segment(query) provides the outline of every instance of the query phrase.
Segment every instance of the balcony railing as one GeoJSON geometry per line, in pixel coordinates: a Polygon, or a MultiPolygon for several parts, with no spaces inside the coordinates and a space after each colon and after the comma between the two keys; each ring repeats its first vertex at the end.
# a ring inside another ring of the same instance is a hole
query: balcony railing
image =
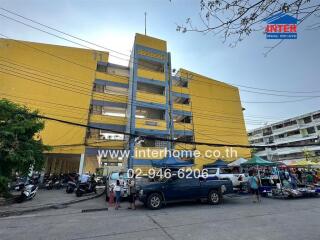
{"type": "Polygon", "coordinates": [[[191,112],[191,106],[188,104],[173,103],[173,106],[174,110],[178,110],[183,111],[191,112]]]}
{"type": "Polygon", "coordinates": [[[124,149],[126,144],[126,141],[122,140],[106,140],[94,138],[88,138],[86,143],[92,147],[100,147],[114,149],[124,149]]]}
{"type": "Polygon", "coordinates": [[[175,121],[174,125],[174,129],[177,130],[193,131],[193,127],[191,123],[176,123],[175,121]]]}
{"type": "Polygon", "coordinates": [[[137,101],[148,102],[162,104],[166,104],[166,96],[158,94],[154,94],[141,91],[137,91],[137,93],[136,97],[137,101]]]}
{"type": "Polygon", "coordinates": [[[109,94],[105,93],[93,92],[93,94],[92,99],[95,100],[106,101],[110,102],[114,102],[127,103],[127,96],[123,95],[109,94]]]}
{"type": "Polygon", "coordinates": [[[159,72],[145,69],[139,68],[138,69],[137,73],[138,77],[140,77],[150,79],[162,81],[165,81],[165,74],[163,72],[159,72]]]}
{"type": "Polygon", "coordinates": [[[129,80],[129,78],[124,76],[118,76],[113,74],[103,73],[105,72],[100,72],[96,71],[96,79],[104,80],[109,81],[121,83],[128,84],[129,80]]]}
{"type": "Polygon", "coordinates": [[[136,128],[144,129],[159,130],[166,130],[167,126],[166,125],[166,121],[162,120],[146,119],[144,119],[136,118],[136,128]]]}
{"type": "Polygon", "coordinates": [[[127,123],[127,118],[125,117],[120,117],[110,116],[95,114],[91,114],[90,117],[90,122],[98,123],[109,124],[122,125],[126,125],[127,123]]]}
{"type": "Polygon", "coordinates": [[[172,86],[172,91],[174,92],[186,94],[189,94],[189,89],[185,87],[176,86],[172,86]]]}

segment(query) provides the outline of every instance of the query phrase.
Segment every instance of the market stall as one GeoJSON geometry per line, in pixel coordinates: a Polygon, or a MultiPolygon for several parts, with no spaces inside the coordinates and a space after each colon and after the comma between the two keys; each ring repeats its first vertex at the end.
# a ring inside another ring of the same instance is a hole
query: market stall
{"type": "Polygon", "coordinates": [[[280,178],[278,173],[278,169],[276,168],[277,164],[278,163],[268,161],[263,159],[258,156],[255,155],[255,156],[246,162],[239,165],[243,168],[250,169],[255,169],[257,172],[257,176],[259,180],[260,183],[259,192],[264,196],[270,195],[272,193],[272,189],[276,187],[280,182],[280,178]]]}

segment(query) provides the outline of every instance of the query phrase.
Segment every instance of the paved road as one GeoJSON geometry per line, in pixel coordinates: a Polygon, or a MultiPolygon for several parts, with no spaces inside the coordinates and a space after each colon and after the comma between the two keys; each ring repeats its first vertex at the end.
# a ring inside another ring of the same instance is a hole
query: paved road
{"type": "Polygon", "coordinates": [[[106,204],[102,197],[73,205],[63,209],[49,210],[26,215],[9,217],[0,219],[0,240],[15,239],[97,239],[162,239],[176,240],[195,239],[246,240],[320,240],[320,199],[278,200],[264,198],[262,204],[253,204],[248,198],[240,198],[226,199],[223,205],[213,206],[205,204],[188,203],[182,204],[174,204],[157,211],[152,211],[145,209],[141,206],[135,211],[126,209],[127,204],[123,202],[121,210],[115,210],[81,213],[81,209],[104,208],[106,204]]]}

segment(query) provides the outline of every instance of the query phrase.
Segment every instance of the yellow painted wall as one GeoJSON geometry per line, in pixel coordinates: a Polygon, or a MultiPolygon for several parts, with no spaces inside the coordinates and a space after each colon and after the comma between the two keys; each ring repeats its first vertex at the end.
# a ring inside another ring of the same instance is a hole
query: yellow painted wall
{"type": "Polygon", "coordinates": [[[152,37],[140,34],[137,33],[135,36],[135,44],[136,44],[159,50],[167,52],[167,46],[166,41],[152,37]]]}
{"type": "MultiPolygon", "coordinates": [[[[190,79],[189,84],[189,89],[191,97],[192,111],[193,113],[195,141],[212,143],[233,144],[237,144],[248,145],[248,141],[238,89],[232,86],[194,73],[181,68],[180,73],[182,77],[187,77],[190,79]]],[[[237,157],[231,157],[227,158],[225,153],[224,148],[211,147],[198,145],[196,148],[201,151],[202,155],[208,149],[221,151],[221,158],[227,160],[233,160],[237,157]]],[[[239,157],[243,157],[248,158],[251,150],[243,148],[234,148],[237,152],[239,157]]],[[[197,167],[202,167],[203,164],[209,163],[214,161],[213,159],[209,159],[202,157],[198,157],[195,162],[197,167]]]]}
{"type": "MultiPolygon", "coordinates": [[[[31,109],[37,109],[44,115],[69,121],[87,124],[88,112],[90,104],[92,89],[97,61],[108,61],[108,53],[97,52],[89,50],[52,45],[18,41],[12,40],[0,39],[0,94],[1,98],[7,98],[21,104],[25,104],[31,109]],[[53,55],[63,58],[80,65],[73,64],[52,56],[53,55]],[[52,86],[57,86],[65,89],[60,89],[52,86]],[[48,52],[49,54],[44,53],[40,51],[48,52]]],[[[83,128],[50,121],[45,121],[45,128],[41,135],[45,144],[54,145],[63,145],[76,144],[84,142],[86,128],[83,128]]],[[[60,148],[57,152],[64,152],[60,148]]],[[[77,148],[80,151],[84,151],[77,148]]]]}

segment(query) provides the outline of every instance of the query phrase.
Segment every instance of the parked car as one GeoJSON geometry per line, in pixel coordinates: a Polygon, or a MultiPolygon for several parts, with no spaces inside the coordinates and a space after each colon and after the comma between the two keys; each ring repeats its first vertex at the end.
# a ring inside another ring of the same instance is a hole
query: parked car
{"type": "Polygon", "coordinates": [[[247,182],[248,178],[248,175],[246,174],[237,173],[233,173],[233,169],[228,167],[224,167],[220,168],[206,168],[208,173],[208,180],[213,179],[221,179],[219,180],[227,179],[231,180],[234,188],[239,188],[243,182],[247,182]]]}
{"type": "Polygon", "coordinates": [[[211,204],[217,204],[221,203],[223,194],[233,193],[233,188],[231,180],[208,180],[204,178],[180,178],[176,175],[172,175],[172,178],[164,178],[160,181],[138,186],[137,187],[139,191],[139,200],[144,203],[144,205],[153,210],[155,209],[159,209],[165,204],[172,202],[183,201],[196,200],[200,200],[205,199],[211,204]]]}

